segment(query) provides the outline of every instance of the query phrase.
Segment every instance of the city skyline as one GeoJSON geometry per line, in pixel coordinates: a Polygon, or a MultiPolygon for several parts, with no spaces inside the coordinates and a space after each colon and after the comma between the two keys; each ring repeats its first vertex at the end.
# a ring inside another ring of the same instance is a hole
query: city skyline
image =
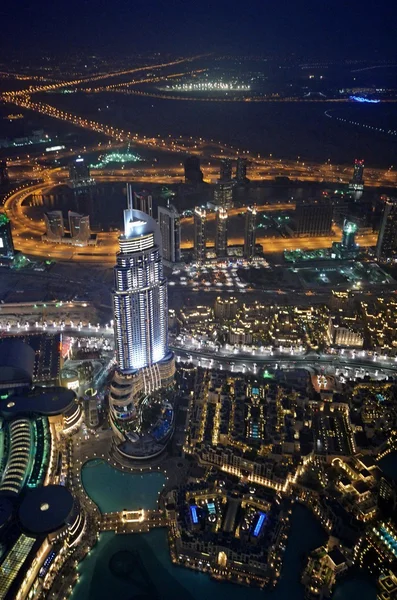
{"type": "Polygon", "coordinates": [[[397,264],[396,76],[394,23],[397,12],[391,0],[372,6],[347,4],[236,2],[201,3],[115,0],[113,4],[16,0],[1,7],[0,114],[0,596],[1,600],[120,600],[125,598],[251,600],[352,600],[391,600],[397,596],[397,264]]]}

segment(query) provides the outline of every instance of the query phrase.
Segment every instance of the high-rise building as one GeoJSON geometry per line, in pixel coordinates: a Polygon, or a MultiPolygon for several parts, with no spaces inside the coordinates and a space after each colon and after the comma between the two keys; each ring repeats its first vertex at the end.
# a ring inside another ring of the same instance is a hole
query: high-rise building
{"type": "Polygon", "coordinates": [[[52,211],[45,213],[44,218],[46,226],[46,240],[56,242],[61,242],[65,234],[64,221],[62,211],[52,211]]]}
{"type": "Polygon", "coordinates": [[[397,252],[397,200],[386,197],[382,197],[384,204],[382,217],[376,247],[376,257],[379,259],[385,260],[393,257],[397,252]]]}
{"type": "Polygon", "coordinates": [[[220,207],[216,214],[216,220],[215,243],[215,252],[217,257],[227,257],[227,248],[228,226],[228,214],[226,208],[220,207]]]}
{"type": "Polygon", "coordinates": [[[228,208],[233,208],[233,195],[234,181],[228,181],[226,182],[218,182],[215,187],[214,192],[214,204],[219,207],[228,208]]]}
{"type": "Polygon", "coordinates": [[[364,171],[364,160],[355,159],[354,163],[353,172],[352,182],[362,184],[364,183],[363,177],[364,171]]]}
{"type": "Polygon", "coordinates": [[[85,188],[92,186],[96,181],[91,177],[90,172],[89,166],[85,162],[83,157],[79,157],[72,162],[69,166],[69,186],[74,189],[85,188]]]}
{"type": "Polygon", "coordinates": [[[8,218],[5,213],[0,213],[0,258],[10,259],[14,259],[14,248],[12,235],[11,224],[8,218]]]}
{"type": "Polygon", "coordinates": [[[162,243],[161,247],[163,260],[173,264],[181,261],[181,231],[180,216],[177,210],[171,203],[166,207],[158,207],[158,223],[160,228],[162,243]]]}
{"type": "Polygon", "coordinates": [[[152,194],[145,190],[138,192],[134,192],[131,184],[127,182],[127,202],[128,206],[135,209],[145,213],[152,217],[153,215],[153,201],[152,194]]]}
{"type": "Polygon", "coordinates": [[[167,282],[163,275],[163,268],[160,250],[161,238],[159,227],[154,219],[141,211],[128,209],[124,211],[124,234],[119,239],[120,247],[114,272],[115,289],[113,298],[114,304],[116,347],[117,362],[121,371],[127,374],[152,365],[164,359],[168,352],[167,303],[167,282]]]}
{"type": "Polygon", "coordinates": [[[364,188],[364,181],[363,177],[364,171],[364,160],[355,159],[353,169],[353,175],[351,180],[349,183],[349,190],[353,195],[356,200],[362,196],[364,188]]]}
{"type": "Polygon", "coordinates": [[[8,171],[7,164],[5,160],[1,160],[3,161],[0,161],[0,187],[7,186],[9,183],[9,176],[8,171]]]}
{"type": "Polygon", "coordinates": [[[333,206],[330,200],[326,198],[322,199],[316,200],[311,199],[302,201],[297,203],[295,211],[296,234],[300,236],[304,235],[309,236],[314,236],[329,235],[332,227],[333,213],[333,206]]]}
{"type": "Polygon", "coordinates": [[[248,206],[247,208],[245,220],[245,228],[244,243],[243,254],[245,259],[250,260],[254,257],[255,253],[256,237],[256,218],[257,210],[255,206],[248,206]]]}
{"type": "Polygon", "coordinates": [[[79,245],[87,245],[90,239],[91,235],[90,223],[90,219],[88,215],[83,215],[70,211],[68,213],[68,217],[70,234],[72,239],[72,243],[79,245]]]}
{"type": "Polygon", "coordinates": [[[161,255],[161,236],[159,226],[154,219],[141,211],[129,208],[124,211],[124,234],[119,237],[120,250],[117,256],[117,263],[114,269],[114,283],[113,302],[116,356],[118,366],[111,389],[110,397],[111,419],[113,430],[118,437],[123,438],[120,422],[125,425],[131,421],[135,421],[138,413],[137,400],[145,394],[150,394],[171,383],[175,371],[174,358],[168,347],[168,305],[167,282],[163,274],[163,267],[161,255]]]}
{"type": "Polygon", "coordinates": [[[357,225],[349,220],[345,219],[343,224],[342,235],[342,245],[341,243],[343,249],[348,251],[355,250],[356,248],[355,236],[357,231],[357,225]]]}
{"type": "Polygon", "coordinates": [[[203,174],[200,167],[200,158],[196,156],[189,156],[185,161],[184,166],[185,178],[185,182],[193,184],[201,183],[203,180],[203,174]]]}
{"type": "Polygon", "coordinates": [[[247,166],[248,162],[246,158],[240,157],[237,159],[236,170],[236,178],[237,182],[242,183],[246,182],[247,180],[247,166]]]}
{"type": "Polygon", "coordinates": [[[221,161],[220,168],[220,182],[224,182],[232,180],[232,161],[229,159],[224,159],[221,161]]]}
{"type": "Polygon", "coordinates": [[[194,250],[195,260],[201,263],[205,261],[206,255],[206,218],[207,214],[205,209],[200,207],[196,207],[194,211],[194,250]]]}

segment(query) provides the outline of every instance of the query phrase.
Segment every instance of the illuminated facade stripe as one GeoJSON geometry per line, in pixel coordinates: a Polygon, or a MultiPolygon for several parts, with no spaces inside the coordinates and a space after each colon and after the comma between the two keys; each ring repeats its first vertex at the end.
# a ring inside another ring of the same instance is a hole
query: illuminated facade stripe
{"type": "Polygon", "coordinates": [[[120,237],[120,251],[117,256],[117,263],[114,269],[114,288],[113,301],[115,328],[116,354],[120,371],[124,374],[131,374],[139,370],[153,365],[164,359],[168,352],[168,309],[167,282],[163,275],[163,267],[159,244],[160,236],[157,222],[143,212],[128,208],[124,214],[124,235],[120,237]]]}

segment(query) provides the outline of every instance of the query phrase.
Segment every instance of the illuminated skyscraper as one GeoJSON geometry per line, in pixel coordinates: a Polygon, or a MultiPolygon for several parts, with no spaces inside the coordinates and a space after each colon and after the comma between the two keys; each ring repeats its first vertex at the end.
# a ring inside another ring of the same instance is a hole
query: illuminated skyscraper
{"type": "Polygon", "coordinates": [[[120,250],[117,256],[117,263],[114,269],[114,284],[113,301],[116,356],[118,365],[110,390],[110,413],[112,428],[117,437],[123,439],[126,430],[139,419],[139,407],[137,403],[140,398],[172,383],[175,370],[174,358],[168,347],[168,305],[167,282],[163,274],[163,267],[160,248],[161,244],[161,236],[159,226],[153,218],[142,212],[134,209],[130,205],[124,212],[124,234],[119,237],[120,250]]]}
{"type": "Polygon", "coordinates": [[[255,254],[256,234],[256,218],[257,210],[255,206],[248,206],[246,211],[245,224],[244,246],[243,253],[245,259],[251,260],[255,254]]]}
{"type": "Polygon", "coordinates": [[[343,224],[342,237],[342,248],[345,250],[352,250],[356,249],[355,237],[357,230],[357,225],[354,223],[345,219],[343,224]]]}
{"type": "Polygon", "coordinates": [[[384,205],[382,218],[377,241],[376,252],[376,257],[383,260],[391,258],[396,255],[397,251],[397,200],[385,197],[383,197],[384,205]]]}
{"type": "Polygon", "coordinates": [[[74,162],[69,165],[69,186],[76,190],[89,187],[95,184],[95,180],[91,177],[90,172],[89,166],[85,163],[84,158],[79,156],[74,162]]]}
{"type": "Polygon", "coordinates": [[[354,163],[352,180],[349,183],[349,190],[353,195],[356,200],[362,197],[364,186],[364,182],[363,178],[364,170],[364,160],[355,159],[354,163]]]}
{"type": "Polygon", "coordinates": [[[164,359],[168,352],[168,332],[167,319],[168,315],[167,282],[163,275],[163,266],[160,252],[161,238],[159,227],[154,219],[143,212],[130,208],[124,211],[124,234],[119,237],[120,250],[117,256],[117,264],[114,269],[114,280],[115,288],[113,296],[117,361],[121,372],[128,374],[152,365],[164,359]]]}
{"type": "Polygon", "coordinates": [[[129,205],[135,209],[145,213],[152,217],[153,215],[153,201],[152,194],[144,189],[140,192],[134,192],[131,184],[127,182],[127,201],[129,205]]]}
{"type": "Polygon", "coordinates": [[[354,164],[352,182],[361,184],[365,181],[363,181],[364,166],[364,160],[355,159],[354,164]]]}
{"type": "Polygon", "coordinates": [[[158,221],[160,229],[162,241],[162,259],[171,263],[179,262],[181,259],[181,253],[180,249],[181,243],[181,233],[180,216],[176,209],[173,205],[170,204],[166,207],[158,206],[158,221]]]}
{"type": "Polygon", "coordinates": [[[91,237],[90,220],[88,215],[82,215],[76,212],[68,211],[69,228],[71,237],[73,242],[77,245],[87,245],[91,237]]]}
{"type": "Polygon", "coordinates": [[[237,182],[242,183],[246,182],[247,180],[247,162],[248,162],[246,158],[239,157],[237,160],[236,169],[236,178],[237,182]]]}
{"type": "Polygon", "coordinates": [[[201,263],[205,261],[206,255],[206,210],[200,207],[196,207],[194,213],[194,250],[195,260],[201,263]]]}
{"type": "Polygon", "coordinates": [[[220,181],[223,182],[230,181],[232,178],[232,161],[229,159],[224,159],[221,161],[220,170],[220,181]]]}
{"type": "Polygon", "coordinates": [[[46,237],[47,241],[57,242],[60,243],[65,234],[64,221],[62,211],[52,211],[45,213],[44,218],[46,226],[46,237]]]}
{"type": "Polygon", "coordinates": [[[229,208],[233,207],[233,188],[235,184],[232,180],[227,182],[220,182],[216,184],[214,192],[214,205],[225,208],[229,208]]]}
{"type": "Polygon", "coordinates": [[[10,259],[14,258],[14,248],[13,241],[12,237],[11,224],[8,218],[5,213],[0,213],[0,258],[10,259]]]}
{"type": "Polygon", "coordinates": [[[215,244],[215,248],[216,256],[221,258],[227,256],[227,244],[228,222],[228,218],[227,209],[220,207],[216,214],[216,221],[215,244]]]}

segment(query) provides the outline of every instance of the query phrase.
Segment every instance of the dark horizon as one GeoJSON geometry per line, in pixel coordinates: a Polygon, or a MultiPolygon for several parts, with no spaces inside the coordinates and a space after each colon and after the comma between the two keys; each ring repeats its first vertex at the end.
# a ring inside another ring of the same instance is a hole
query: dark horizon
{"type": "Polygon", "coordinates": [[[353,59],[393,60],[396,54],[394,31],[397,10],[392,0],[383,0],[375,7],[367,2],[346,4],[341,2],[322,4],[311,1],[305,3],[252,1],[248,3],[229,1],[190,3],[183,0],[176,0],[166,3],[155,0],[149,2],[121,0],[110,2],[87,0],[80,2],[73,0],[61,3],[45,0],[35,3],[24,0],[17,0],[12,3],[3,3],[0,13],[3,29],[0,44],[3,60],[12,52],[17,51],[25,60],[49,52],[53,55],[62,55],[77,52],[86,52],[111,55],[153,52],[171,52],[179,54],[192,54],[210,52],[284,57],[295,55],[300,58],[311,57],[330,60],[353,59]]]}

